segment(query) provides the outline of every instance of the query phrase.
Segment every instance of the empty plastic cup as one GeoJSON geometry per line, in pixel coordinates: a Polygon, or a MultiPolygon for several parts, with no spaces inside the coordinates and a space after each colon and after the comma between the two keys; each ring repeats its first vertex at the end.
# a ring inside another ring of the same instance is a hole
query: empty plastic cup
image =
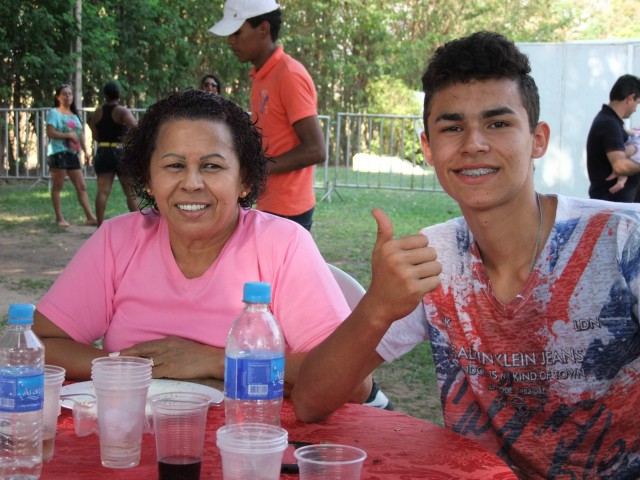
{"type": "Polygon", "coordinates": [[[207,414],[211,399],[207,394],[186,392],[167,392],[154,395],[149,399],[153,415],[153,422],[155,434],[159,476],[159,480],[199,480],[204,443],[207,414]]]}
{"type": "Polygon", "coordinates": [[[96,394],[99,437],[102,465],[111,468],[130,468],[139,465],[140,458],[142,435],[144,427],[148,388],[151,383],[151,360],[138,357],[118,356],[120,357],[102,357],[94,360],[92,367],[92,378],[96,394]]]}
{"type": "Polygon", "coordinates": [[[92,380],[95,376],[100,380],[105,382],[120,383],[134,382],[142,378],[151,377],[152,360],[140,357],[118,356],[120,357],[103,357],[97,358],[92,361],[92,380]],[[100,375],[103,371],[106,375],[100,375]]]}
{"type": "Polygon", "coordinates": [[[361,476],[362,467],[367,455],[364,450],[354,447],[337,444],[319,444],[302,447],[294,451],[294,455],[297,460],[299,468],[301,480],[359,480],[361,476]]]}
{"type": "Polygon", "coordinates": [[[60,389],[65,377],[66,370],[62,367],[50,365],[45,365],[44,390],[43,425],[43,432],[42,436],[43,442],[43,461],[48,461],[53,458],[56,432],[57,428],[57,420],[61,410],[60,405],[60,389]]]}
{"type": "Polygon", "coordinates": [[[284,452],[288,444],[288,435],[286,430],[272,425],[246,423],[248,424],[236,424],[222,427],[217,430],[217,445],[220,450],[222,460],[223,480],[278,480],[280,476],[281,465],[284,452]]]}

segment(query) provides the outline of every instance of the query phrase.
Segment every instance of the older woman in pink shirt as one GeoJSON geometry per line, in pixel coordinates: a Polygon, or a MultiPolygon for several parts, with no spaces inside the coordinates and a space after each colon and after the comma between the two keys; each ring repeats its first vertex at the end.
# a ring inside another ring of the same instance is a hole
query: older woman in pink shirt
{"type": "Polygon", "coordinates": [[[295,383],[298,367],[307,351],[327,337],[350,312],[346,302],[309,233],[296,223],[249,208],[264,191],[268,158],[262,150],[260,134],[244,111],[229,100],[197,90],[173,94],[149,108],[137,127],[130,132],[125,143],[125,163],[130,169],[142,210],[108,220],[86,242],[38,305],[34,329],[46,345],[46,362],[66,367],[68,379],[89,380],[92,359],[114,352],[153,358],[153,376],[181,379],[224,378],[224,343],[232,322],[242,309],[242,287],[246,281],[262,281],[272,284],[272,311],[283,329],[287,346],[285,383],[289,389],[295,383]],[[93,345],[103,338],[103,349],[93,345]]]}

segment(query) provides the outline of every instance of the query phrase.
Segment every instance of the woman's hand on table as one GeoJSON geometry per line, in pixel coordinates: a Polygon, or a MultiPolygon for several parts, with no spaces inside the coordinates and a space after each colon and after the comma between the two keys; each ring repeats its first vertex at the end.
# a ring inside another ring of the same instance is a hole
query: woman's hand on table
{"type": "Polygon", "coordinates": [[[150,358],[153,362],[153,378],[191,379],[212,378],[224,379],[224,348],[214,347],[190,340],[174,336],[170,336],[165,338],[141,343],[120,351],[119,355],[136,356],[150,358]]]}

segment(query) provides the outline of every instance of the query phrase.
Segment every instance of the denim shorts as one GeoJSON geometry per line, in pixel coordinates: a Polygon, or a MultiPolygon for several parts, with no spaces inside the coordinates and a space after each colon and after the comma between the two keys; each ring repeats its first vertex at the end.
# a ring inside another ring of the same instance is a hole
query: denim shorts
{"type": "Polygon", "coordinates": [[[68,151],[64,151],[47,157],[47,163],[49,168],[62,169],[73,170],[81,168],[79,157],[77,153],[73,153],[68,151]]]}

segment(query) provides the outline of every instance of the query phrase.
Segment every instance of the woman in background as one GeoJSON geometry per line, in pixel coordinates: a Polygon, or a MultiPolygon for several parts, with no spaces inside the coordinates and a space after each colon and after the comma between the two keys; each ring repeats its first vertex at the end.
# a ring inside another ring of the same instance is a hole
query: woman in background
{"type": "Polygon", "coordinates": [[[90,118],[89,123],[94,139],[98,145],[94,160],[94,168],[97,178],[97,191],[95,204],[98,226],[104,221],[106,206],[116,174],[126,198],[129,211],[133,212],[137,210],[136,196],[133,191],[129,177],[123,174],[122,161],[123,151],[122,138],[128,130],[137,126],[137,120],[128,108],[119,104],[120,96],[120,88],[116,82],[107,82],[103,88],[105,104],[98,108],[90,118]]]}
{"type": "Polygon", "coordinates": [[[76,191],[78,200],[86,216],[86,225],[97,225],[97,220],[91,210],[85,182],[81,168],[79,153],[81,148],[87,160],[90,158],[84,142],[82,123],[79,117],[74,101],[73,93],[70,85],[62,84],[56,89],[54,107],[48,112],[46,134],[50,140],[47,152],[47,160],[52,181],[51,195],[57,226],[65,228],[69,226],[62,213],[60,195],[64,185],[65,176],[68,175],[76,191]]]}
{"type": "Polygon", "coordinates": [[[222,84],[219,78],[215,74],[207,73],[201,80],[200,85],[200,89],[213,94],[220,95],[222,91],[222,84]]]}

